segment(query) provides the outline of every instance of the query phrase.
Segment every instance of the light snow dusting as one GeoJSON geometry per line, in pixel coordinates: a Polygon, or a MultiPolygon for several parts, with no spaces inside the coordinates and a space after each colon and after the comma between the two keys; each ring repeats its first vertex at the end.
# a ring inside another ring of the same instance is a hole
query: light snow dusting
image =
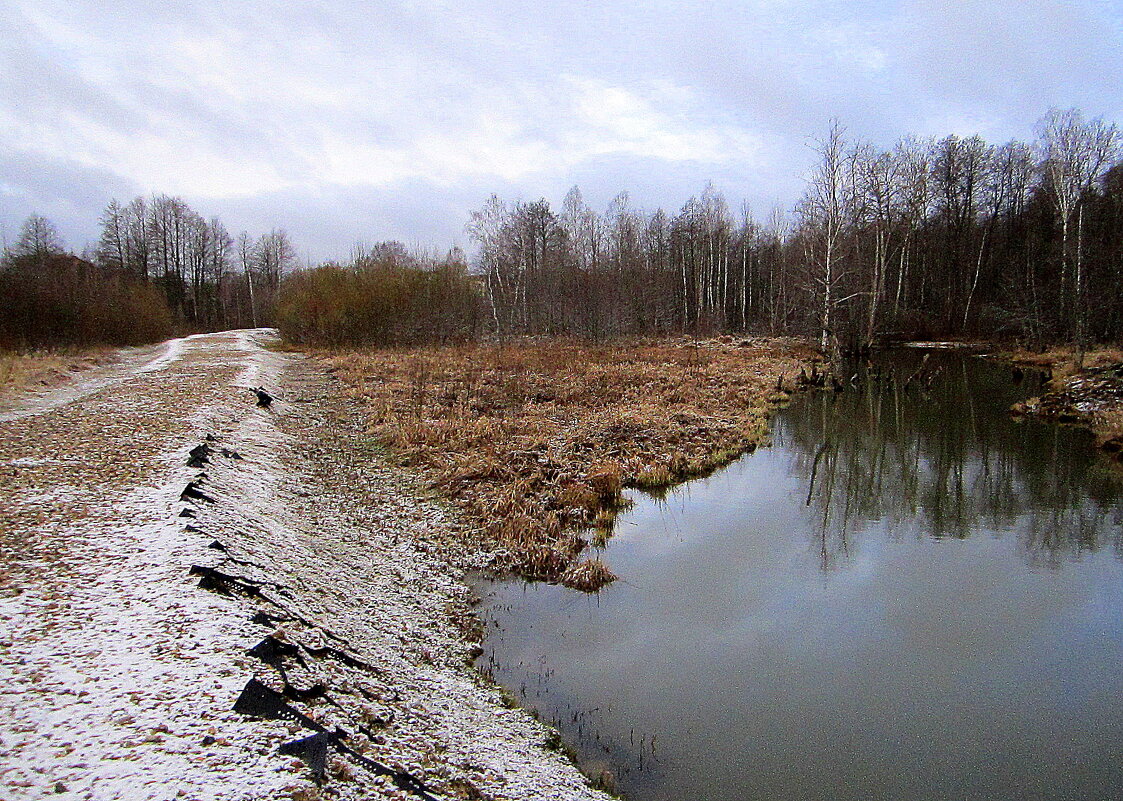
{"type": "Polygon", "coordinates": [[[459,570],[472,561],[449,551],[458,524],[449,511],[419,498],[418,488],[382,464],[321,373],[297,356],[263,349],[273,332],[260,330],[176,339],[157,351],[130,351],[110,370],[94,370],[50,399],[32,396],[1,418],[3,505],[0,515],[0,797],[17,799],[514,798],[601,798],[563,757],[542,747],[551,733],[484,683],[469,665],[478,628],[459,570]],[[272,700],[254,711],[233,707],[252,678],[272,700]],[[319,732],[327,752],[280,755],[279,747],[319,732]],[[247,388],[261,384],[278,395],[272,409],[257,408],[247,388]]]}

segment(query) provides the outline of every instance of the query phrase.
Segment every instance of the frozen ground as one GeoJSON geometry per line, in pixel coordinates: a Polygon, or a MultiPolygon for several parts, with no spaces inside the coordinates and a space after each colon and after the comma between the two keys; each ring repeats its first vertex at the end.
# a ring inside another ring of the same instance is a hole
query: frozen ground
{"type": "Polygon", "coordinates": [[[481,684],[469,664],[477,628],[459,572],[472,564],[452,515],[384,465],[324,375],[298,357],[262,348],[274,335],[263,330],[197,336],[134,352],[55,391],[25,398],[0,415],[0,797],[17,799],[496,798],[596,798],[576,769],[543,745],[551,734],[521,710],[507,708],[498,690],[481,684]],[[279,746],[324,730],[314,745],[327,748],[324,779],[314,782],[310,766],[322,762],[313,747],[301,758],[278,754],[279,746]],[[252,678],[279,694],[251,715],[233,711],[235,701],[252,678]],[[279,398],[270,409],[257,408],[250,388],[261,384],[279,398]]]}

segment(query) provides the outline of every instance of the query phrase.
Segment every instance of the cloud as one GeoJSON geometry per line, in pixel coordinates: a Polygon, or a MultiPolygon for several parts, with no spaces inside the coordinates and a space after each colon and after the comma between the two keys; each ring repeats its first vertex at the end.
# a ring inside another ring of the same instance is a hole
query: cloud
{"type": "Polygon", "coordinates": [[[32,213],[42,214],[56,223],[70,248],[80,251],[97,238],[96,223],[101,212],[113,197],[132,197],[139,188],[126,177],[107,169],[86,166],[72,160],[30,152],[0,148],[0,232],[10,243],[23,220],[32,213]]]}
{"type": "MultiPolygon", "coordinates": [[[[837,115],[853,134],[887,146],[903,134],[981,133],[996,140],[1031,135],[1033,121],[1051,105],[1081,105],[1089,115],[1120,116],[1123,94],[1112,77],[1123,67],[1119,12],[1095,2],[968,0],[954,6],[932,0],[854,2],[791,0],[701,4],[560,2],[534,6],[512,0],[297,3],[199,0],[168,4],[121,0],[108,6],[88,0],[0,0],[0,146],[17,169],[5,174],[4,225],[18,225],[26,201],[73,210],[121,190],[181,194],[205,213],[215,207],[268,228],[263,210],[277,210],[293,237],[317,255],[334,253],[375,228],[442,246],[461,237],[465,211],[492,192],[557,198],[577,182],[589,198],[608,198],[627,188],[637,206],[677,206],[712,179],[733,202],[744,196],[764,215],[774,200],[790,206],[813,155],[805,143],[837,115]],[[70,188],[47,165],[72,167],[80,180],[70,188]],[[298,219],[279,201],[284,197],[309,215],[298,219]],[[105,192],[90,191],[96,175],[105,180],[105,192]],[[402,191],[416,192],[425,203],[403,200],[402,191]]],[[[58,221],[72,240],[95,238],[99,207],[85,207],[85,224],[58,221]]]]}

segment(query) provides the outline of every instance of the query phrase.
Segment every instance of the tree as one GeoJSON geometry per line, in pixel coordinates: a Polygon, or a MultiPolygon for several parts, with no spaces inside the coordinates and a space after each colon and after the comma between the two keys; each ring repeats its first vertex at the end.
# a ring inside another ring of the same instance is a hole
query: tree
{"type": "Polygon", "coordinates": [[[251,325],[254,329],[258,327],[257,305],[254,288],[255,281],[253,271],[258,259],[257,244],[247,232],[243,231],[239,236],[237,243],[237,249],[239,260],[246,282],[249,299],[251,325]]]}
{"type": "Polygon", "coordinates": [[[123,208],[115,198],[108,205],[101,218],[102,232],[96,254],[99,262],[103,267],[114,270],[124,270],[129,260],[129,242],[127,221],[123,208]]]}
{"type": "Polygon", "coordinates": [[[49,256],[65,253],[65,246],[55,226],[51,221],[36,213],[32,213],[22,224],[16,245],[12,248],[12,254],[17,257],[25,257],[37,266],[42,266],[49,256]]]}
{"type": "Polygon", "coordinates": [[[932,180],[936,201],[935,213],[944,244],[942,257],[943,271],[946,279],[941,282],[944,328],[951,329],[964,315],[962,309],[968,304],[967,300],[973,255],[981,189],[993,151],[978,135],[962,139],[952,134],[935,144],[932,160],[932,180]]]}
{"type": "Polygon", "coordinates": [[[507,226],[508,212],[506,205],[493,193],[480,210],[472,212],[466,227],[467,234],[478,244],[480,265],[485,277],[485,292],[496,332],[501,336],[510,332],[514,322],[512,316],[521,292],[518,284],[521,274],[511,268],[508,258],[507,226]]]}
{"type": "Polygon", "coordinates": [[[891,152],[876,152],[871,146],[858,146],[853,154],[856,183],[855,191],[861,211],[870,229],[873,242],[873,254],[866,282],[867,305],[866,324],[864,336],[866,344],[872,343],[881,314],[893,238],[901,212],[900,199],[903,189],[898,162],[891,152]]]}
{"type": "Polygon", "coordinates": [[[1119,158],[1120,136],[1117,125],[1105,123],[1101,117],[1086,121],[1078,109],[1059,110],[1053,109],[1038,122],[1038,148],[1043,181],[1059,218],[1062,230],[1061,255],[1062,304],[1069,306],[1078,364],[1082,364],[1086,344],[1087,314],[1086,282],[1083,267],[1083,202],[1085,195],[1102,176],[1113,159],[1119,158]],[[1070,232],[1075,217],[1077,242],[1072,246],[1070,232]]]}
{"type": "Polygon", "coordinates": [[[843,276],[839,268],[840,250],[843,231],[853,205],[854,195],[853,174],[847,162],[844,128],[836,118],[830,124],[826,138],[815,142],[815,149],[821,159],[810,179],[797,211],[803,222],[808,240],[808,255],[811,260],[813,289],[818,295],[820,347],[836,354],[838,349],[838,338],[834,326],[835,308],[850,298],[839,298],[839,291],[843,276]]]}

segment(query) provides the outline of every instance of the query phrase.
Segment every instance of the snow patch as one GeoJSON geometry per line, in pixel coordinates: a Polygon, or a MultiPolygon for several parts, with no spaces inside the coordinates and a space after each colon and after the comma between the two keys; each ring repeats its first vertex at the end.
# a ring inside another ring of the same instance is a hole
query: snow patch
{"type": "Polygon", "coordinates": [[[137,369],[136,373],[143,374],[162,369],[173,362],[181,358],[183,354],[186,340],[188,338],[179,338],[168,341],[165,346],[164,351],[158,356],[137,369]]]}

